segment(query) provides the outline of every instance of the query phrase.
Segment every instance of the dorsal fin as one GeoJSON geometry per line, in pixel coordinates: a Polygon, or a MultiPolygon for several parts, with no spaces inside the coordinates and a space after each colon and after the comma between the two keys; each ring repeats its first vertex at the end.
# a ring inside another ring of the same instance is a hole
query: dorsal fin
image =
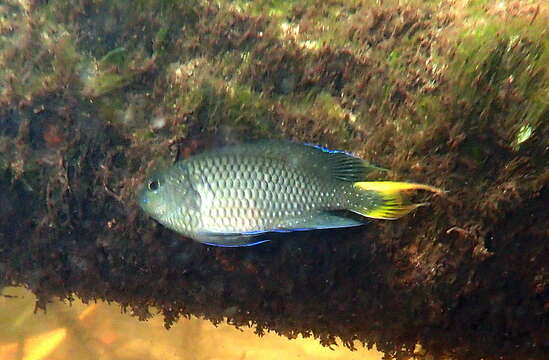
{"type": "Polygon", "coordinates": [[[388,170],[371,164],[366,161],[346,152],[338,150],[332,150],[318,145],[307,143],[303,144],[280,140],[262,140],[236,146],[229,146],[211,152],[207,152],[193,156],[193,162],[208,156],[223,154],[235,155],[240,157],[247,156],[273,158],[294,164],[298,169],[309,165],[318,176],[325,176],[348,182],[355,182],[367,180],[367,175],[374,171],[388,171],[388,170]]]}
{"type": "Polygon", "coordinates": [[[388,170],[371,164],[364,160],[354,156],[344,151],[332,150],[313,144],[304,144],[318,151],[323,153],[323,160],[325,160],[325,165],[331,176],[332,176],[339,180],[350,182],[364,181],[369,173],[376,170],[381,171],[388,171],[388,170]]]}

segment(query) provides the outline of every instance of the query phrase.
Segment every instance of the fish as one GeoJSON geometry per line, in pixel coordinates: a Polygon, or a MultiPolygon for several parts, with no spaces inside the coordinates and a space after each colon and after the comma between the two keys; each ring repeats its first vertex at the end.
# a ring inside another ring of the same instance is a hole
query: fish
{"type": "Polygon", "coordinates": [[[305,144],[279,140],[263,140],[210,150],[177,162],[171,166],[153,173],[144,181],[137,194],[137,202],[144,212],[166,227],[198,242],[210,245],[226,247],[253,246],[270,240],[277,233],[363,226],[369,218],[388,220],[398,219],[425,203],[410,203],[404,193],[413,190],[424,190],[435,193],[442,193],[441,189],[426,184],[391,181],[367,181],[368,174],[380,168],[345,151],[333,150],[312,144],[305,144]]]}

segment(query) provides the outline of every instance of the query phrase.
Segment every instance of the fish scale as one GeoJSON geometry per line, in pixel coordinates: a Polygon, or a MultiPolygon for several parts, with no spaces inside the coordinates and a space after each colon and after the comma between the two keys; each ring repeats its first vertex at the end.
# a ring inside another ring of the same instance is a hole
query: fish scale
{"type": "Polygon", "coordinates": [[[424,204],[409,204],[402,195],[404,191],[421,189],[436,192],[442,191],[427,185],[397,182],[377,182],[363,181],[366,175],[377,168],[360,159],[346,153],[308,145],[279,141],[264,141],[255,143],[232,146],[199,154],[153,174],[147,180],[138,193],[138,203],[148,214],[169,228],[203,243],[221,246],[245,246],[265,241],[272,232],[348,227],[361,225],[365,222],[348,215],[350,211],[363,216],[382,219],[396,219],[424,204]]]}
{"type": "Polygon", "coordinates": [[[256,156],[221,156],[203,165],[200,160],[188,163],[189,171],[201,174],[203,183],[197,187],[197,191],[202,194],[208,194],[204,197],[214,199],[209,203],[203,203],[201,212],[202,226],[213,231],[239,232],[252,231],[263,228],[275,226],[282,219],[302,216],[308,209],[315,208],[321,209],[320,205],[325,202],[325,197],[320,196],[321,190],[321,184],[313,178],[297,172],[287,163],[280,160],[270,159],[260,162],[256,156]],[[303,188],[302,184],[308,184],[307,189],[303,188]],[[219,192],[220,196],[214,196],[214,192],[219,192]],[[298,190],[303,193],[300,197],[298,190]],[[219,174],[224,174],[221,178],[219,174]]]}

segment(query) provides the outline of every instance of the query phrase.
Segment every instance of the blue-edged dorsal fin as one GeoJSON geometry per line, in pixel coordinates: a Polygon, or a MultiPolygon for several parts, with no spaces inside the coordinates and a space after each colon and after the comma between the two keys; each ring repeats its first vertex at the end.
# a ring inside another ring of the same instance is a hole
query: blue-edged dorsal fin
{"type": "Polygon", "coordinates": [[[346,152],[337,150],[331,150],[327,148],[312,144],[304,144],[307,146],[313,148],[321,154],[320,162],[323,169],[331,175],[339,180],[351,182],[363,181],[367,178],[368,174],[374,171],[388,171],[388,170],[371,164],[366,161],[346,152]]]}
{"type": "Polygon", "coordinates": [[[236,156],[240,158],[249,157],[265,158],[279,160],[292,165],[301,171],[305,168],[311,171],[313,175],[351,182],[365,181],[370,173],[374,171],[388,171],[388,170],[374,165],[349,153],[338,150],[332,150],[321,146],[308,143],[298,143],[280,140],[261,140],[253,142],[226,147],[193,156],[194,161],[203,157],[216,156],[236,156]]]}

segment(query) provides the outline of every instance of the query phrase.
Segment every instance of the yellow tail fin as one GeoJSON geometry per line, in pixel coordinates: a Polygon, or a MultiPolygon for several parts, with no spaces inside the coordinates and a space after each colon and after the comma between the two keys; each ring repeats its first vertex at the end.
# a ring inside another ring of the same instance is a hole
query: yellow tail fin
{"type": "Polygon", "coordinates": [[[412,190],[424,190],[436,193],[442,193],[444,190],[431,186],[423,184],[402,182],[382,181],[367,181],[365,182],[355,182],[353,185],[355,189],[374,192],[378,196],[380,200],[369,206],[352,210],[357,212],[366,217],[381,219],[392,220],[397,219],[407,214],[416,208],[422,206],[427,205],[427,203],[420,203],[412,204],[408,203],[403,196],[404,192],[412,190]]]}

